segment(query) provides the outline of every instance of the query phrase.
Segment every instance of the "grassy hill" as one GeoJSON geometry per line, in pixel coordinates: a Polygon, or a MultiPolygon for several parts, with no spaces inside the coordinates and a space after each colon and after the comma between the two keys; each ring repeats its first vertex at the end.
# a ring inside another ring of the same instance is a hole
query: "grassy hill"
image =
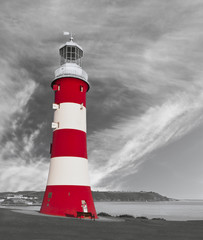
{"type": "Polygon", "coordinates": [[[143,202],[150,201],[148,202],[163,201],[171,201],[172,199],[166,197],[154,192],[97,192],[93,191],[92,193],[93,195],[94,201],[128,201],[143,202]]]}
{"type": "MultiPolygon", "coordinates": [[[[154,192],[102,192],[94,191],[92,192],[94,200],[95,201],[123,201],[140,202],[144,202],[149,201],[147,202],[166,201],[170,201],[174,199],[171,199],[154,192]]],[[[20,191],[18,192],[4,192],[0,193],[0,205],[41,205],[41,203],[43,199],[44,192],[40,191],[20,191]]]]}

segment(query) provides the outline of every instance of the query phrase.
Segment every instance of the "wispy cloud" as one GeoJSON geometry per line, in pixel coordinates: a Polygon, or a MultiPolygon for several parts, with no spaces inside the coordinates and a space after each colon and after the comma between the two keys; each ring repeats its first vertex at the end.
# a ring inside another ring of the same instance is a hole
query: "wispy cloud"
{"type": "Polygon", "coordinates": [[[11,122],[11,117],[14,113],[18,112],[22,113],[23,109],[25,106],[30,97],[34,91],[37,85],[32,79],[30,79],[28,74],[22,69],[16,69],[11,67],[8,63],[3,60],[1,60],[2,72],[1,70],[0,76],[1,80],[0,85],[0,99],[1,103],[0,108],[1,113],[0,126],[0,132],[4,131],[9,122],[11,122]]]}
{"type": "MultiPolygon", "coordinates": [[[[43,189],[45,183],[47,178],[47,171],[49,167],[48,164],[47,159],[40,155],[36,156],[34,151],[36,144],[36,140],[39,136],[40,130],[43,126],[41,125],[34,131],[33,131],[31,135],[24,133],[22,141],[19,141],[18,136],[15,135],[15,129],[13,129],[13,137],[9,140],[5,142],[2,149],[0,153],[0,157],[2,165],[0,171],[1,191],[16,191],[24,189],[36,190],[43,189]]],[[[13,128],[18,127],[17,125],[13,128]]]]}
{"type": "Polygon", "coordinates": [[[147,157],[142,158],[154,150],[161,147],[169,142],[182,136],[199,124],[203,117],[203,95],[201,92],[195,99],[199,101],[194,101],[193,97],[180,93],[180,95],[173,96],[173,99],[166,102],[160,106],[156,106],[149,109],[144,114],[139,117],[134,117],[119,124],[110,129],[98,132],[96,132],[90,136],[90,153],[89,157],[91,165],[91,177],[93,186],[97,188],[102,188],[119,189],[120,185],[117,181],[122,182],[122,177],[136,172],[140,164],[148,159],[147,157]]]}
{"type": "MultiPolygon", "coordinates": [[[[198,3],[190,5],[184,5],[179,1],[181,8],[176,12],[172,14],[174,18],[170,18],[170,8],[164,19],[164,25],[169,27],[160,33],[156,40],[148,41],[138,56],[134,55],[134,61],[128,62],[128,70],[124,67],[133,77],[127,78],[125,75],[121,80],[123,85],[132,91],[136,89],[142,92],[150,95],[152,101],[148,108],[145,112],[138,115],[136,113],[136,108],[132,109],[130,117],[122,118],[119,123],[110,128],[96,132],[89,137],[89,156],[91,164],[92,182],[96,188],[119,188],[122,182],[122,178],[139,170],[139,165],[148,159],[147,155],[154,150],[159,148],[171,141],[183,136],[200,124],[203,116],[203,80],[202,65],[203,57],[200,50],[202,48],[203,32],[201,26],[203,20],[199,13],[203,11],[199,7],[198,3]],[[174,19],[178,21],[175,25],[174,19]]],[[[155,22],[158,19],[154,16],[155,22]]]]}
{"type": "Polygon", "coordinates": [[[92,180],[95,187],[115,187],[117,179],[121,178],[121,174],[125,175],[139,171],[139,166],[147,157],[149,153],[182,136],[198,125],[202,115],[202,97],[203,83],[202,79],[203,59],[201,51],[203,37],[202,22],[203,5],[201,0],[189,1],[181,0],[161,1],[163,0],[126,1],[96,1],[91,0],[85,1],[33,1],[25,4],[23,0],[15,1],[10,0],[1,2],[2,13],[0,19],[0,27],[4,33],[0,37],[1,44],[0,48],[1,56],[0,63],[3,69],[0,74],[0,98],[1,102],[0,137],[1,150],[0,155],[1,168],[0,173],[0,180],[6,184],[1,190],[11,189],[18,190],[13,184],[18,183],[18,189],[36,189],[45,187],[48,170],[49,146],[51,139],[50,123],[54,113],[49,107],[54,99],[49,85],[53,78],[53,72],[58,66],[58,47],[64,40],[62,31],[74,31],[76,41],[85,49],[84,69],[88,72],[91,86],[88,96],[88,148],[92,180]],[[36,174],[43,178],[35,178],[36,174]]]}
{"type": "Polygon", "coordinates": [[[1,191],[19,191],[24,189],[27,190],[42,190],[44,187],[48,176],[47,174],[47,170],[49,166],[45,162],[40,159],[34,163],[28,164],[29,165],[23,164],[22,163],[22,159],[19,159],[15,157],[8,162],[4,163],[0,171],[1,191]]]}

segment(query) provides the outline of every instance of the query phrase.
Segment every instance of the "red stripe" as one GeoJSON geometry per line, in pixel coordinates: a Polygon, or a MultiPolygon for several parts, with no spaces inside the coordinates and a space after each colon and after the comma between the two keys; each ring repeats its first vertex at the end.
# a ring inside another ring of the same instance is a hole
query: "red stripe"
{"type": "Polygon", "coordinates": [[[86,136],[86,133],[82,131],[73,129],[58,129],[60,130],[55,130],[53,133],[53,139],[52,146],[51,157],[72,156],[78,157],[87,158],[86,136]]]}
{"type": "Polygon", "coordinates": [[[82,200],[85,200],[87,204],[88,212],[91,212],[97,219],[97,216],[92,196],[91,189],[89,186],[74,186],[68,185],[70,186],[47,186],[44,196],[43,201],[40,212],[45,214],[63,216],[68,216],[77,217],[77,212],[83,212],[82,204],[82,200]]]}
{"type": "Polygon", "coordinates": [[[67,102],[71,102],[80,104],[83,103],[83,104],[86,108],[86,93],[89,87],[87,83],[81,80],[76,78],[71,78],[65,77],[56,80],[52,82],[52,88],[54,84],[55,85],[59,85],[61,90],[55,91],[55,103],[59,104],[60,103],[67,102]],[[83,91],[81,91],[81,86],[83,87],[83,91]]]}

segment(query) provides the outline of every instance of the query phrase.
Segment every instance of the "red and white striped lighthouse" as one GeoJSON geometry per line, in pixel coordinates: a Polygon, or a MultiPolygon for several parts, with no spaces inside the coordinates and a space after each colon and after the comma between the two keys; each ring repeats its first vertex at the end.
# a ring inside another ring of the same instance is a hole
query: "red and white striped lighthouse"
{"type": "Polygon", "coordinates": [[[54,115],[54,120],[52,124],[53,132],[53,141],[51,145],[51,160],[47,185],[40,212],[46,214],[53,215],[77,217],[93,216],[93,217],[97,218],[89,181],[88,170],[87,150],[86,145],[86,93],[89,89],[88,76],[86,72],[81,68],[81,59],[83,56],[83,50],[78,44],[74,42],[72,36],[71,36],[70,40],[60,47],[59,51],[61,58],[61,65],[55,72],[55,77],[51,85],[55,93],[55,102],[53,103],[54,115]]]}

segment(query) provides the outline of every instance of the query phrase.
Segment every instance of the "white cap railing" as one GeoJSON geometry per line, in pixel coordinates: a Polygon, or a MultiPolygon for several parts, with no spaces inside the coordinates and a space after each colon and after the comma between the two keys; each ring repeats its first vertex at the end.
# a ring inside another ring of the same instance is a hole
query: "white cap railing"
{"type": "Polygon", "coordinates": [[[65,64],[63,65],[55,71],[55,79],[64,76],[72,77],[76,77],[85,81],[88,83],[88,76],[86,72],[79,66],[76,64],[72,64],[68,63],[70,64],[65,64]]]}

